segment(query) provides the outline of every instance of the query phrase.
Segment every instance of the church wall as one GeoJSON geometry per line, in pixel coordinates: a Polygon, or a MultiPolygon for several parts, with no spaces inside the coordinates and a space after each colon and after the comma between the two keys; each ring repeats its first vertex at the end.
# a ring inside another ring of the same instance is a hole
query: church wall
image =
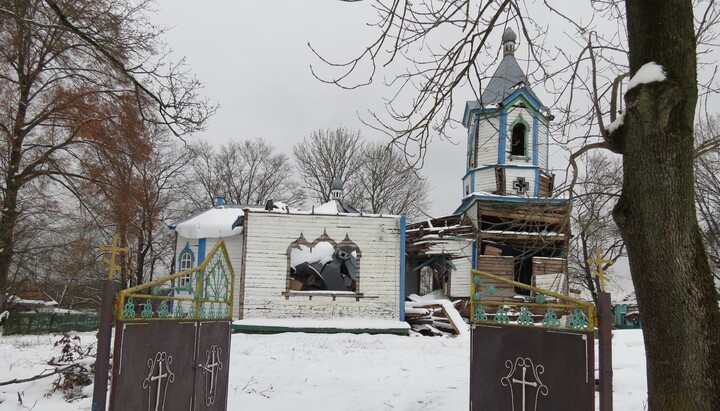
{"type": "Polygon", "coordinates": [[[498,139],[500,122],[498,117],[488,117],[479,119],[478,144],[478,154],[476,167],[498,164],[498,139]]]}
{"type": "Polygon", "coordinates": [[[249,212],[245,220],[246,249],[243,254],[244,272],[244,301],[241,315],[243,319],[264,318],[320,318],[357,317],[396,320],[400,318],[401,275],[400,270],[401,257],[400,252],[401,238],[400,217],[346,216],[249,212]],[[338,244],[347,236],[360,250],[357,293],[363,294],[361,298],[338,296],[333,302],[333,297],[310,291],[297,291],[288,294],[289,257],[288,252],[292,243],[302,234],[309,244],[322,236],[324,232],[338,244]]]}

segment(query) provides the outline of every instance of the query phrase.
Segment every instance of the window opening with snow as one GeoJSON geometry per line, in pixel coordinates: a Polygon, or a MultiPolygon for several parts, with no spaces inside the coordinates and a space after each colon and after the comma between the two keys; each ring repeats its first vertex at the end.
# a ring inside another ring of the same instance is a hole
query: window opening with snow
{"type": "Polygon", "coordinates": [[[291,291],[323,291],[358,292],[359,273],[360,261],[362,254],[358,246],[346,235],[342,241],[338,243],[324,232],[321,236],[311,243],[306,240],[302,233],[298,239],[291,243],[287,253],[288,259],[288,281],[287,288],[291,291]]]}

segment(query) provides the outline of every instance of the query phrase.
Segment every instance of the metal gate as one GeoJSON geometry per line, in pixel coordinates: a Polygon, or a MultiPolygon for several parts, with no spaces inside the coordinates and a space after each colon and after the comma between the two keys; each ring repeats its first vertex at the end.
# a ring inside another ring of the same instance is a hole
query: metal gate
{"type": "Polygon", "coordinates": [[[471,319],[470,410],[549,411],[588,411],[594,409],[595,378],[594,373],[594,334],[595,306],[590,303],[472,269],[471,319]],[[531,291],[526,298],[515,293],[515,287],[531,291]]]}
{"type": "Polygon", "coordinates": [[[114,350],[110,410],[166,411],[177,410],[225,410],[227,399],[233,284],[234,273],[222,238],[199,267],[122,291],[118,294],[116,312],[117,317],[114,350]]]}

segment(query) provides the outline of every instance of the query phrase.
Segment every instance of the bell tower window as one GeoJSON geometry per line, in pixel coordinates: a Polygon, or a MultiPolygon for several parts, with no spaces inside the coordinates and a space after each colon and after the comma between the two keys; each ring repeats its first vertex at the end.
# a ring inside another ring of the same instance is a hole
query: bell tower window
{"type": "Polygon", "coordinates": [[[511,145],[511,149],[510,156],[526,156],[526,138],[527,130],[526,126],[522,123],[518,123],[512,128],[511,145]]]}

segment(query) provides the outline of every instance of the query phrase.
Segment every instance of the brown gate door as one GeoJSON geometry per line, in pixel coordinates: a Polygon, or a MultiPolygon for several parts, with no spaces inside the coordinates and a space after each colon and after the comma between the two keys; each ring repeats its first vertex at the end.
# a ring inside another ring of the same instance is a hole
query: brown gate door
{"type": "Polygon", "coordinates": [[[117,320],[114,348],[110,410],[166,411],[185,410],[226,410],[227,402],[231,326],[233,273],[224,243],[221,239],[209,254],[208,258],[197,268],[122,291],[118,295],[116,316],[117,320]]]}
{"type": "Polygon", "coordinates": [[[196,357],[196,367],[194,387],[194,410],[226,410],[227,395],[229,374],[229,360],[230,338],[231,333],[230,322],[212,321],[199,321],[196,357]]]}
{"type": "Polygon", "coordinates": [[[550,291],[533,287],[484,272],[472,270],[471,313],[470,410],[547,411],[592,411],[595,405],[594,350],[594,332],[595,310],[593,304],[550,291]],[[532,291],[525,298],[514,293],[514,286],[532,291]],[[500,288],[499,282],[507,285],[500,288]]]}

